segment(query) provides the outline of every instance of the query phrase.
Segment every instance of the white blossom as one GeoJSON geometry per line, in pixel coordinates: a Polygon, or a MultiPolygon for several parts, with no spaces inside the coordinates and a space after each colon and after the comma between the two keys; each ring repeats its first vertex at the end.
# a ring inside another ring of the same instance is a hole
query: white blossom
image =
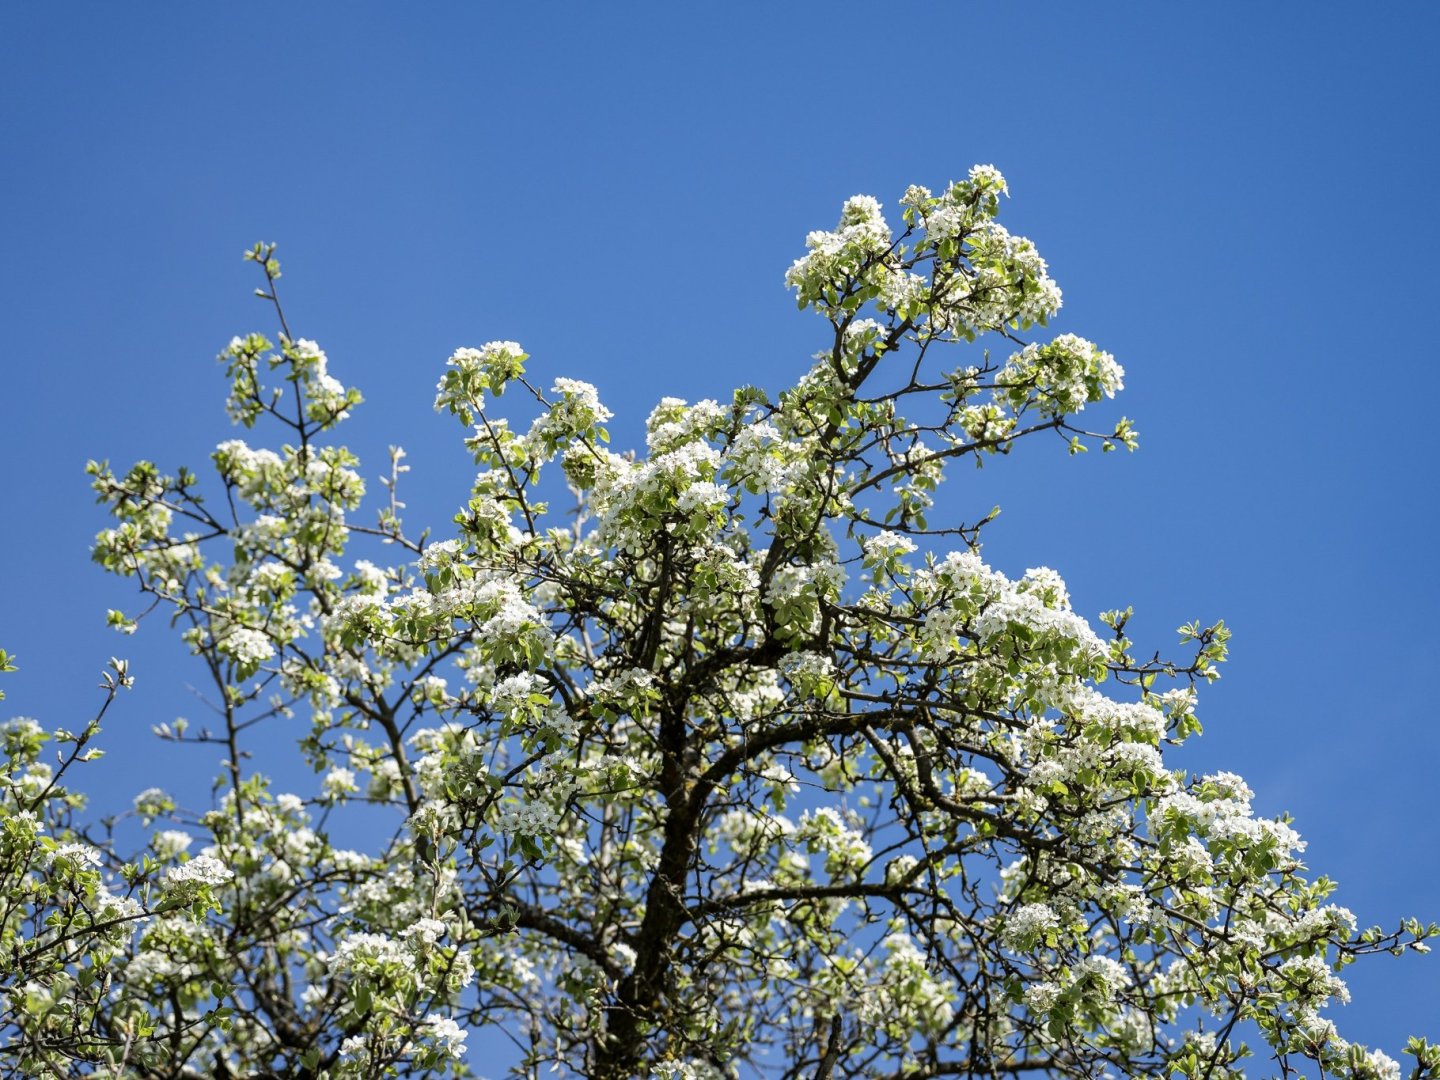
{"type": "Polygon", "coordinates": [[[261,663],[273,657],[275,651],[274,644],[268,635],[261,631],[243,627],[233,627],[218,642],[219,649],[232,659],[243,664],[261,663]]]}
{"type": "Polygon", "coordinates": [[[179,830],[162,830],[154,836],[152,843],[157,856],[163,860],[175,858],[187,852],[194,841],[193,836],[186,832],[179,830]]]}
{"type": "Polygon", "coordinates": [[[191,885],[210,886],[218,886],[231,880],[234,876],[233,872],[212,855],[201,854],[180,865],[170,868],[166,871],[163,881],[164,887],[168,890],[181,889],[191,885]]]}
{"type": "Polygon", "coordinates": [[[427,1015],[423,1023],[423,1030],[436,1044],[441,1051],[451,1057],[460,1058],[465,1054],[468,1031],[459,1027],[454,1020],[434,1013],[427,1015]]]}

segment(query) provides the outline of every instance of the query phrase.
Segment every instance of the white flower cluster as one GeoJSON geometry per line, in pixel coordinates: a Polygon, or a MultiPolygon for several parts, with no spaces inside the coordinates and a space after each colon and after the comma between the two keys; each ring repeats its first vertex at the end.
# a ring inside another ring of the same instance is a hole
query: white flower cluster
{"type": "Polygon", "coordinates": [[[728,1075],[711,1063],[693,1060],[683,1061],[668,1059],[657,1062],[653,1067],[650,1074],[653,1080],[721,1080],[728,1075]]]}
{"type": "MultiPolygon", "coordinates": [[[[1320,1017],[1310,1010],[1302,1010],[1296,1021],[1296,1040],[1302,1045],[1316,1047],[1329,1060],[1350,1064],[1351,1044],[1339,1035],[1334,1021],[1320,1017]]],[[[1361,1066],[1350,1074],[1357,1080],[1401,1080],[1402,1071],[1398,1062],[1381,1051],[1364,1051],[1361,1055],[1361,1066]]]]}
{"type": "Polygon", "coordinates": [[[989,644],[1010,631],[1012,625],[1018,625],[1038,636],[1073,642],[1077,653],[1093,661],[1105,656],[1104,647],[1086,620],[1068,610],[1051,608],[1034,594],[1010,589],[1001,576],[996,574],[998,588],[993,600],[974,618],[974,629],[982,644],[989,644]]]}
{"type": "Polygon", "coordinates": [[[266,633],[241,626],[235,626],[225,633],[216,644],[222,653],[241,664],[258,664],[273,657],[274,653],[274,644],[266,633]]]}
{"type": "Polygon", "coordinates": [[[1044,345],[1032,343],[1010,357],[995,379],[994,397],[997,403],[1019,410],[1032,400],[1045,416],[1056,416],[1079,412],[1089,403],[1112,397],[1123,388],[1124,370],[1110,354],[1101,350],[1091,342],[1071,334],[1065,334],[1044,345]]]}
{"type": "Polygon", "coordinates": [[[494,823],[495,830],[503,835],[514,836],[544,837],[550,835],[558,826],[560,819],[559,811],[546,799],[532,799],[518,798],[504,804],[494,823]]]}
{"type": "Polygon", "coordinates": [[[772,422],[759,421],[746,425],[737,435],[728,450],[725,468],[725,479],[754,493],[783,494],[804,470],[805,451],[803,446],[786,440],[772,422]]]}
{"type": "Polygon", "coordinates": [[[1044,1015],[1049,1013],[1059,1001],[1063,989],[1052,981],[1038,981],[1029,984],[1024,990],[1023,1001],[1027,1008],[1037,1015],[1044,1015]]]}
{"type": "Polygon", "coordinates": [[[1061,293],[1031,241],[1012,235],[995,221],[1001,196],[1009,192],[1003,176],[990,165],[972,168],[967,179],[951,183],[938,198],[921,185],[908,188],[901,200],[906,223],[925,230],[916,252],[934,256],[934,281],[901,269],[893,270],[879,284],[885,306],[915,320],[928,315],[932,333],[950,335],[967,340],[1016,320],[1025,325],[1044,321],[1060,309],[1061,293]],[[956,267],[957,255],[967,264],[963,269],[956,267]]]}
{"type": "Polygon", "coordinates": [[[595,703],[612,708],[618,712],[635,715],[646,711],[648,702],[655,696],[657,681],[655,673],[639,668],[627,666],[594,680],[586,690],[595,703]]]}
{"type": "Polygon", "coordinates": [[[680,526],[692,540],[715,530],[715,513],[729,501],[728,491],[713,482],[723,463],[719,450],[696,438],[648,458],[643,464],[633,464],[620,459],[609,459],[607,471],[597,479],[593,501],[600,518],[595,538],[599,544],[637,553],[645,549],[659,528],[672,533],[680,526]],[[683,523],[674,519],[679,513],[691,520],[683,523]]]}
{"type": "MultiPolygon", "coordinates": [[[[467,569],[454,582],[436,593],[421,587],[387,601],[378,596],[356,593],[345,597],[325,621],[327,634],[345,629],[384,641],[384,655],[406,662],[414,661],[416,649],[435,637],[450,633],[455,619],[473,623],[477,662],[529,661],[547,654],[553,646],[554,636],[540,611],[526,599],[521,584],[507,575],[488,571],[477,573],[467,569]]],[[[364,678],[365,668],[358,663],[342,677],[364,678]]]]}
{"type": "Polygon", "coordinates": [[[844,567],[833,561],[824,561],[811,564],[796,564],[780,566],[775,572],[764,597],[766,604],[776,605],[803,597],[816,597],[831,599],[837,598],[845,584],[847,576],[844,567]]]}
{"type": "Polygon", "coordinates": [[[445,924],[440,920],[432,918],[423,918],[412,924],[401,932],[401,937],[417,941],[423,946],[433,946],[447,933],[445,924]]]}
{"type": "Polygon", "coordinates": [[[994,221],[983,221],[976,224],[968,239],[971,246],[969,261],[974,272],[973,277],[952,279],[964,286],[932,310],[932,319],[936,327],[968,339],[977,333],[999,328],[1015,319],[1024,324],[1043,323],[1060,310],[1062,299],[1059,287],[1048,275],[1048,267],[1031,241],[1024,237],[1016,236],[994,221]]]}
{"type": "Polygon", "coordinates": [[[102,886],[97,891],[95,906],[98,922],[118,921],[124,924],[123,935],[132,935],[141,929],[142,921],[147,918],[147,913],[141,902],[133,897],[116,897],[102,886]]]}
{"type": "Polygon", "coordinates": [[[1042,943],[1045,935],[1060,928],[1060,919],[1051,907],[1044,903],[1030,903],[1016,909],[1005,918],[1000,938],[1006,947],[1015,952],[1026,952],[1042,943]]]}
{"type": "Polygon", "coordinates": [[[265,448],[253,449],[243,440],[231,439],[220,443],[212,456],[223,479],[237,486],[243,498],[253,497],[283,474],[284,461],[276,452],[265,448]]]}
{"type": "Polygon", "coordinates": [[[132,804],[135,812],[146,823],[174,809],[173,799],[162,789],[155,787],[146,789],[135,796],[132,804]]]}
{"type": "Polygon", "coordinates": [[[435,411],[448,411],[466,425],[472,425],[477,413],[485,412],[485,392],[500,396],[510,382],[524,374],[524,362],[528,357],[519,344],[512,341],[492,341],[477,349],[465,347],[454,351],[447,362],[447,369],[437,384],[434,405],[435,411]]]}
{"type": "Polygon", "coordinates": [[[48,854],[49,865],[77,870],[85,870],[99,865],[102,859],[100,851],[85,842],[76,842],[61,843],[48,854]]]}
{"type": "Polygon", "coordinates": [[[1085,673],[1106,655],[1105,647],[1086,620],[1069,610],[1062,582],[1051,572],[1016,583],[984,564],[976,553],[967,551],[951,553],[932,569],[915,572],[916,594],[928,600],[946,600],[928,611],[918,649],[924,658],[942,660],[959,649],[961,637],[973,637],[982,647],[1002,644],[1017,626],[1036,643],[1030,647],[1050,652],[1058,660],[1064,660],[1071,675],[1085,673]]]}
{"type": "Polygon", "coordinates": [[[804,844],[810,852],[825,854],[825,871],[832,879],[853,876],[862,873],[872,858],[872,850],[862,831],[847,821],[841,812],[829,807],[823,807],[803,813],[796,831],[796,840],[804,844]]]}
{"type": "Polygon", "coordinates": [[[1279,977],[1299,995],[1299,1002],[1302,1008],[1312,1011],[1325,1007],[1333,999],[1347,1004],[1350,999],[1349,991],[1344,981],[1336,975],[1321,956],[1295,956],[1283,962],[1279,969],[1279,977]]]}
{"type": "MultiPolygon", "coordinates": [[[[875,350],[886,351],[887,328],[879,321],[869,318],[855,319],[845,326],[841,341],[842,363],[846,372],[850,373],[857,369],[861,358],[875,354],[875,350]]],[[[830,354],[820,354],[828,359],[830,354]]]]}
{"type": "Polygon", "coordinates": [[[712,399],[704,399],[691,404],[680,398],[664,397],[657,405],[646,420],[646,440],[651,456],[668,452],[688,443],[710,440],[718,436],[729,420],[729,411],[712,399]]]}
{"type": "Polygon", "coordinates": [[[328,372],[328,357],[315,341],[301,338],[295,342],[293,348],[295,353],[308,362],[310,373],[316,387],[325,394],[344,396],[344,386],[328,372]]]}
{"type": "MultiPolygon", "coordinates": [[[[295,494],[300,495],[306,489],[342,506],[346,509],[358,508],[365,492],[365,481],[355,470],[342,463],[349,460],[344,451],[328,447],[317,452],[312,449],[295,455],[297,463],[303,464],[304,485],[297,484],[295,494]]],[[[338,576],[337,570],[333,576],[338,576]]]]}
{"type": "Polygon", "coordinates": [[[218,886],[230,881],[234,876],[233,872],[215,857],[207,854],[201,854],[180,865],[167,870],[163,880],[164,887],[168,890],[175,890],[198,886],[218,886]]]}
{"type": "Polygon", "coordinates": [[[515,583],[507,580],[492,580],[454,598],[458,604],[473,603],[478,624],[476,631],[477,644],[490,651],[523,653],[527,644],[531,644],[542,654],[550,652],[554,637],[539,611],[525,599],[515,583]]]}
{"type": "Polygon", "coordinates": [[[1231,861],[1243,860],[1246,855],[1262,850],[1272,852],[1278,861],[1304,850],[1305,845],[1293,828],[1284,821],[1260,819],[1254,817],[1250,802],[1252,794],[1241,778],[1230,773],[1215,773],[1205,777],[1190,790],[1177,792],[1160,799],[1154,815],[1161,828],[1193,830],[1198,836],[1228,844],[1232,850],[1231,861]]]}
{"type": "Polygon", "coordinates": [[[1132,983],[1130,973],[1122,963],[1106,955],[1093,954],[1082,959],[1070,969],[1072,983],[1084,983],[1098,1000],[1108,1003],[1132,983]]]}
{"type": "Polygon", "coordinates": [[[293,582],[294,575],[290,568],[275,560],[268,560],[254,566],[246,583],[249,588],[273,592],[280,592],[293,582]]]}
{"type": "MultiPolygon", "coordinates": [[[[1167,715],[1161,710],[1165,702],[1159,699],[1143,702],[1119,702],[1104,695],[1090,686],[1068,680],[1046,703],[1067,712],[1085,725],[1091,725],[1108,736],[1134,742],[1141,742],[1157,745],[1165,738],[1168,728],[1167,715]]],[[[1185,702],[1191,702],[1191,696],[1185,695],[1185,702]]]]}
{"type": "Polygon", "coordinates": [[[363,932],[353,934],[338,943],[334,951],[325,962],[332,977],[352,972],[367,972],[393,965],[405,969],[413,969],[415,961],[413,952],[403,944],[381,934],[363,932]]]}
{"type": "Polygon", "coordinates": [[[612,417],[612,412],[600,402],[597,388],[588,382],[560,377],[551,385],[551,393],[559,396],[533,423],[523,442],[528,449],[532,460],[543,460],[561,446],[583,436],[612,417]]]}
{"type": "Polygon", "coordinates": [[[788,847],[795,830],[794,824],[784,815],[760,809],[737,809],[725,811],[718,819],[715,828],[715,835],[726,843],[739,855],[753,858],[765,850],[783,845],[788,847]]]}
{"type": "Polygon", "coordinates": [[[195,839],[188,833],[180,830],[162,830],[155,835],[152,841],[152,846],[158,858],[162,860],[168,860],[177,858],[187,852],[195,839]]]}
{"type": "Polygon", "coordinates": [[[883,943],[887,955],[881,967],[876,1005],[883,1002],[883,1008],[876,1018],[882,1026],[894,1026],[897,1030],[914,1031],[937,1035],[948,1028],[954,1015],[953,1002],[957,992],[953,983],[936,975],[924,955],[907,933],[893,933],[883,943]]]}
{"type": "Polygon", "coordinates": [[[880,203],[869,195],[856,195],[845,202],[837,228],[833,231],[813,231],[806,238],[808,254],[795,261],[785,275],[785,286],[795,289],[802,304],[814,304],[825,298],[826,289],[848,276],[855,276],[869,263],[885,255],[891,243],[891,229],[885,221],[880,203]]]}
{"type": "Polygon", "coordinates": [[[465,1054],[468,1031],[459,1027],[454,1020],[432,1012],[426,1016],[423,1022],[421,1031],[434,1042],[444,1055],[460,1060],[465,1054]]]}
{"type": "Polygon", "coordinates": [[[355,773],[351,769],[335,766],[330,769],[322,780],[322,791],[327,798],[338,799],[359,791],[355,773]]]}
{"type": "Polygon", "coordinates": [[[480,687],[481,692],[488,705],[499,714],[511,716],[528,712],[532,708],[531,695],[540,694],[548,698],[548,687],[540,677],[526,670],[480,687]]]}
{"type": "Polygon", "coordinates": [[[382,595],[388,591],[390,576],[389,572],[384,570],[367,560],[356,560],[355,565],[355,578],[361,592],[373,595],[377,594],[382,595]]]}
{"type": "Polygon", "coordinates": [[[867,562],[880,563],[912,553],[917,549],[915,543],[906,536],[889,530],[885,530],[863,541],[862,546],[867,562]]]}
{"type": "Polygon", "coordinates": [[[1327,904],[1305,912],[1287,926],[1288,932],[1295,938],[1302,941],[1322,937],[1336,937],[1347,940],[1354,935],[1357,927],[1356,917],[1349,909],[1333,904],[1327,904]]]}
{"type": "Polygon", "coordinates": [[[461,551],[461,542],[453,539],[433,543],[427,546],[421,555],[417,564],[423,574],[447,567],[455,562],[461,551]]]}
{"type": "Polygon", "coordinates": [[[819,682],[833,680],[836,674],[835,662],[831,656],[812,651],[797,651],[784,654],[779,663],[780,670],[793,684],[812,687],[819,682]]]}
{"type": "Polygon", "coordinates": [[[447,362],[449,366],[463,368],[472,366],[480,368],[487,377],[501,376],[506,379],[510,378],[515,364],[524,357],[524,350],[518,343],[511,341],[493,341],[485,344],[479,349],[464,347],[455,350],[447,362]]]}
{"type": "Polygon", "coordinates": [[[413,771],[423,793],[430,799],[444,801],[447,791],[461,798],[477,796],[488,789],[484,778],[488,775],[487,756],[473,731],[458,723],[450,722],[439,728],[426,728],[415,732],[408,741],[422,755],[412,763],[413,771]]]}

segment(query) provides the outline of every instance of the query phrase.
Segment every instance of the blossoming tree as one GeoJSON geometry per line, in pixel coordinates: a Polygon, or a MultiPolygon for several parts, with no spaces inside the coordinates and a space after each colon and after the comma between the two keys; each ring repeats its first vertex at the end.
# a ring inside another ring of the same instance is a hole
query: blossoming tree
{"type": "MultiPolygon", "coordinates": [[[[1258,818],[1237,775],[1189,776],[1167,767],[1162,752],[1197,732],[1195,686],[1215,677],[1228,637],[1222,624],[1181,628],[1181,659],[1137,656],[1119,610],[1087,623],[1048,568],[1011,580],[982,560],[977,520],[939,520],[931,496],[949,465],[992,461],[1025,436],[1059,435],[1071,453],[1136,445],[1128,421],[1091,431],[1077,415],[1122,388],[1122,368],[1081,337],[1037,338],[1061,298],[1034,246],[996,222],[1005,181],[986,166],[938,193],[911,187],[894,228],[871,197],[849,199],[836,230],[812,233],[785,282],[822,321],[821,352],[795,385],[775,396],[748,386],[724,402],[663,399],[649,416],[644,454],[612,452],[596,388],[563,377],[542,391],[513,341],[453,353],[435,403],[459,422],[479,470],[447,540],[412,532],[401,519],[402,450],[393,449],[379,515],[359,516],[366,483],[334,433],[361,396],[334,378],[318,345],[292,334],[277,296],[273,247],[253,249],[281,333],[236,338],[224,352],[232,419],[282,433],[276,450],[228,439],[212,454],[219,481],[93,464],[94,488],[117,522],[97,538],[95,557],[172,615],[213,684],[218,729],[161,728],[163,738],[219,746],[224,758],[213,807],[190,811],[158,787],[138,793],[132,811],[154,838],[128,857],[84,819],[65,772],[91,758],[98,725],[49,735],[31,721],[5,727],[0,1070],[23,1076],[317,1077],[466,1074],[466,1034],[510,1043],[518,1076],[558,1067],[588,1077],[1245,1076],[1249,1037],[1267,1074],[1397,1079],[1393,1059],[1345,1042],[1322,1011],[1346,993],[1338,971],[1362,954],[1420,948],[1436,928],[1361,929],[1299,861],[1302,842],[1286,821],[1258,818]],[[248,755],[285,730],[321,780],[298,794],[274,790],[248,755]],[[360,813],[376,841],[350,851],[330,839],[360,813]],[[47,737],[69,748],[58,771],[40,761],[47,737]],[[984,336],[1001,344],[1004,361],[962,346],[984,336]],[[520,398],[513,426],[495,405],[520,398]]],[[[1440,1053],[1415,1039],[1413,1077],[1440,1077],[1440,1053]]],[[[107,679],[105,705],[130,678],[118,660],[107,679]]]]}

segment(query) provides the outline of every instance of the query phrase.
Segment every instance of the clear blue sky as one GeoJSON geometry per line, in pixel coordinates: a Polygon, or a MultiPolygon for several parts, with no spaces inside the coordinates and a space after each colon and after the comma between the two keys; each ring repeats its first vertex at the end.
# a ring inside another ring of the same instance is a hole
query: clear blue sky
{"type": "MultiPolygon", "coordinates": [[[[257,239],[279,241],[291,320],[369,400],[344,433],[376,476],[388,441],[410,449],[412,518],[443,526],[467,490],[467,458],[430,404],[440,365],[455,346],[511,337],[527,344],[536,373],[590,379],[617,412],[616,443],[629,443],[658,395],[720,396],[742,381],[777,387],[804,369],[821,324],[796,312],[780,281],[808,229],[832,227],[843,197],[872,192],[890,207],[909,182],[938,187],[980,161],[1003,169],[1014,193],[1003,220],[1036,241],[1067,297],[1059,329],[1095,338],[1128,368],[1123,409],[1143,435],[1138,454],[1067,459],[1059,446],[1033,446],[981,474],[952,473],[943,504],[969,520],[999,501],[1005,514],[988,532],[987,560],[1010,573],[1048,564],[1064,574],[1083,613],[1134,603],[1136,638],[1165,649],[1181,621],[1224,617],[1236,631],[1226,679],[1201,698],[1207,733],[1183,761],[1247,775],[1265,812],[1289,811],[1362,923],[1440,917],[1440,806],[1433,690],[1440,646],[1436,440],[1427,411],[1440,394],[1435,341],[1425,329],[1440,293],[1435,56],[1440,55],[1440,6],[1432,4],[831,4],[6,4],[0,11],[0,175],[8,248],[0,264],[0,308],[7,331],[0,371],[0,642],[21,660],[2,710],[74,727],[96,700],[94,677],[112,651],[131,656],[139,682],[111,723],[97,808],[124,806],[137,788],[213,767],[148,739],[149,724],[200,712],[183,687],[198,675],[159,622],[124,640],[103,628],[106,607],[135,606],[132,592],[88,564],[87,542],[103,523],[82,475],[87,457],[200,465],[227,432],[216,352],[233,333],[271,328],[239,252],[257,239]]],[[[1343,1030],[1397,1053],[1411,1030],[1440,1037],[1440,957],[1357,965],[1343,1030]]]]}

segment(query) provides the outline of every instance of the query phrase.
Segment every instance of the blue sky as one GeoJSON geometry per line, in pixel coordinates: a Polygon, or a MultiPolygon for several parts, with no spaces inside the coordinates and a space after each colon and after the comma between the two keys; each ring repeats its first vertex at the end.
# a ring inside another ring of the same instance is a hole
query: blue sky
{"type": "MultiPolygon", "coordinates": [[[[1266,813],[1289,812],[1362,924],[1440,915],[1440,817],[1433,775],[1440,741],[1429,696],[1440,649],[1436,445],[1426,410],[1440,389],[1428,319],[1439,287],[1434,57],[1440,50],[1440,6],[1393,2],[1360,15],[1354,4],[838,4],[6,5],[1,9],[0,176],[9,247],[0,264],[0,307],[7,329],[0,387],[0,643],[21,659],[2,710],[74,727],[98,699],[91,686],[110,653],[130,655],[139,683],[110,724],[95,806],[120,807],[138,787],[212,766],[151,741],[148,725],[197,712],[182,646],[156,622],[126,640],[104,629],[104,612],[135,597],[88,563],[88,541],[104,523],[85,486],[86,458],[200,465],[227,432],[217,351],[234,333],[271,328],[239,252],[257,239],[279,241],[291,324],[326,347],[334,370],[369,398],[344,434],[375,478],[391,441],[409,449],[411,519],[444,528],[465,494],[469,468],[452,426],[431,413],[434,380],[453,347],[507,337],[525,343],[537,375],[590,379],[619,416],[611,431],[626,445],[658,396],[717,397],[748,381],[779,389],[820,345],[819,322],[796,312],[780,281],[809,229],[831,227],[845,196],[870,192],[890,206],[910,182],[938,187],[980,161],[1002,168],[1014,194],[1001,220],[1036,241],[1067,297],[1057,329],[1095,338],[1128,368],[1118,408],[1138,422],[1139,453],[1067,459],[1061,446],[1033,445],[979,474],[951,473],[941,505],[969,521],[999,501],[1005,513],[987,532],[986,560],[1009,573],[1048,564],[1064,574],[1082,613],[1134,604],[1133,637],[1163,650],[1182,621],[1225,618],[1235,630],[1226,678],[1201,698],[1206,734],[1181,760],[1198,769],[1230,768],[1249,778],[1266,813]]],[[[1355,966],[1342,1029],[1396,1053],[1412,1030],[1439,1036],[1440,962],[1411,958],[1355,966]]]]}

